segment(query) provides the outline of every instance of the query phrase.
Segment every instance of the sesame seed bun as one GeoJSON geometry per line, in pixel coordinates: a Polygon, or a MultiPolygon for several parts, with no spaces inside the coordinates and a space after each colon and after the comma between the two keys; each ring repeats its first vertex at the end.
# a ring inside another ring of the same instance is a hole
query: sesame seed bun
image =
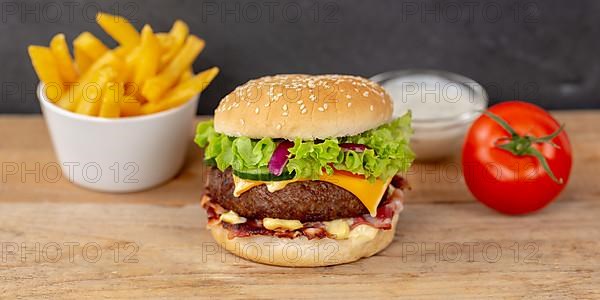
{"type": "Polygon", "coordinates": [[[244,136],[252,138],[282,138],[292,140],[296,138],[309,139],[321,139],[355,135],[389,122],[392,118],[393,104],[389,96],[381,86],[362,77],[343,75],[313,75],[291,74],[264,77],[250,81],[238,87],[223,99],[215,111],[214,124],[216,131],[230,136],[244,136]]]}

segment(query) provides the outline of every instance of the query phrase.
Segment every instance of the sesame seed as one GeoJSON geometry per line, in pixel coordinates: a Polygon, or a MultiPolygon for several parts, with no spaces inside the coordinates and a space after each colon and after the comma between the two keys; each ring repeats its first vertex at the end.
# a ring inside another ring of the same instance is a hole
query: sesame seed
{"type": "Polygon", "coordinates": [[[305,105],[303,104],[300,105],[300,110],[303,110],[305,107],[305,105]]]}
{"type": "Polygon", "coordinates": [[[350,95],[346,95],[347,100],[348,99],[351,99],[353,97],[350,95]]]}
{"type": "Polygon", "coordinates": [[[371,104],[369,108],[371,112],[372,111],[374,110],[374,106],[372,105],[371,104]]]}
{"type": "Polygon", "coordinates": [[[277,124],[276,127],[277,129],[281,129],[282,127],[282,125],[281,124],[277,124]]]}
{"type": "Polygon", "coordinates": [[[287,104],[284,104],[282,108],[284,111],[287,111],[288,107],[287,104]]]}
{"type": "Polygon", "coordinates": [[[351,107],[352,105],[351,101],[350,103],[349,101],[347,104],[347,107],[351,107]]]}
{"type": "Polygon", "coordinates": [[[297,104],[303,104],[303,100],[299,100],[298,102],[297,100],[297,104]]]}
{"type": "Polygon", "coordinates": [[[307,109],[305,108],[301,110],[301,113],[304,114],[307,112],[307,109]]]}
{"type": "Polygon", "coordinates": [[[369,96],[369,92],[367,91],[366,90],[363,94],[363,96],[368,97],[369,96]]]}
{"type": "Polygon", "coordinates": [[[328,108],[328,104],[326,102],[323,106],[324,109],[327,109],[328,108]]]}
{"type": "Polygon", "coordinates": [[[255,109],[255,113],[258,114],[259,112],[259,108],[258,107],[255,109]]]}
{"type": "Polygon", "coordinates": [[[322,112],[324,111],[324,108],[322,107],[318,107],[318,110],[322,112]]]}
{"type": "Polygon", "coordinates": [[[240,119],[241,126],[242,125],[246,124],[244,123],[246,122],[242,119],[240,119]]]}
{"type": "Polygon", "coordinates": [[[285,111],[281,114],[284,116],[288,116],[288,112],[286,111],[285,111]]]}

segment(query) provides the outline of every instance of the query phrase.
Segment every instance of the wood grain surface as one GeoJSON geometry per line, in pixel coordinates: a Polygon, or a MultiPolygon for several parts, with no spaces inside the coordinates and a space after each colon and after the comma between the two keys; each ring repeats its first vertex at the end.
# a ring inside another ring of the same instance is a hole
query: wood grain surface
{"type": "Polygon", "coordinates": [[[600,298],[600,111],[553,112],[561,122],[565,122],[573,145],[574,166],[570,184],[557,201],[539,213],[518,218],[500,215],[475,202],[457,172],[458,160],[452,159],[436,164],[416,164],[408,177],[414,190],[407,193],[407,200],[393,244],[376,256],[350,264],[331,267],[291,269],[255,264],[229,255],[214,243],[205,229],[206,215],[199,205],[204,179],[199,150],[190,143],[189,159],[179,175],[167,184],[148,191],[129,194],[106,194],[84,190],[48,172],[56,161],[44,122],[40,116],[0,116],[0,159],[3,168],[0,186],[0,298],[185,298],[208,297],[263,298],[385,298],[403,296],[410,298],[484,298],[600,298]],[[7,165],[18,166],[17,172],[7,170],[7,165]]]}

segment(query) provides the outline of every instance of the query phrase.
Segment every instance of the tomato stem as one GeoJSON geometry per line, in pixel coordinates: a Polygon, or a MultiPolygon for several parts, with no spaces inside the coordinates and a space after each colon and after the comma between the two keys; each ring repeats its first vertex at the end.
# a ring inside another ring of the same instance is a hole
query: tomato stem
{"type": "Polygon", "coordinates": [[[564,129],[564,124],[561,125],[559,129],[549,135],[541,137],[535,137],[527,135],[519,135],[507,122],[497,115],[489,111],[483,111],[484,114],[489,117],[509,133],[511,137],[500,138],[495,142],[495,146],[518,156],[526,155],[535,157],[540,163],[546,172],[553,181],[559,184],[563,184],[564,182],[562,178],[557,178],[553,173],[546,159],[540,151],[532,147],[533,144],[541,144],[546,143],[556,148],[560,147],[551,141],[564,129]]]}

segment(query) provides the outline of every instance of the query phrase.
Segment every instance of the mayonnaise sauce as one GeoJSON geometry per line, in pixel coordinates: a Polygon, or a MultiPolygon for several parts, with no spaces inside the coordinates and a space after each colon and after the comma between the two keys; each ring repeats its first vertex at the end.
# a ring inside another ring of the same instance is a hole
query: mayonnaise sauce
{"type": "Polygon", "coordinates": [[[487,105],[487,95],[483,87],[473,80],[459,75],[443,71],[429,70],[409,70],[381,74],[371,78],[382,85],[394,102],[394,116],[398,117],[410,110],[412,113],[414,134],[411,140],[411,148],[416,154],[418,160],[436,160],[457,153],[462,145],[465,133],[471,123],[487,105]]]}

